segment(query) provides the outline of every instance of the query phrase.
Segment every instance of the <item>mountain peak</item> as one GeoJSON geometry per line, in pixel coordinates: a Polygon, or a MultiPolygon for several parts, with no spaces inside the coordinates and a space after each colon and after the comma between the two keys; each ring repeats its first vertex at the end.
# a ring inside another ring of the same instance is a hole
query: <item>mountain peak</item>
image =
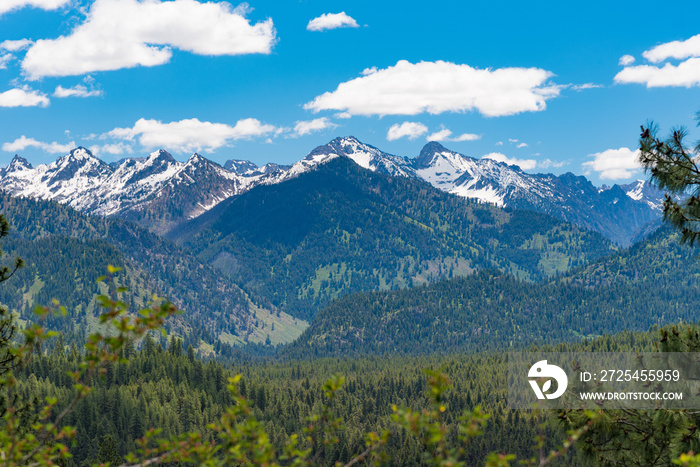
{"type": "Polygon", "coordinates": [[[344,137],[337,137],[325,145],[315,148],[308,156],[312,156],[334,154],[345,156],[349,156],[359,151],[364,152],[382,152],[372,146],[363,143],[353,136],[346,136],[344,137]]]}
{"type": "Polygon", "coordinates": [[[168,152],[162,149],[157,150],[157,151],[150,153],[147,159],[148,160],[157,160],[162,161],[175,162],[175,160],[172,155],[168,152]]]}
{"type": "Polygon", "coordinates": [[[208,160],[199,154],[195,152],[190,157],[187,162],[189,164],[199,164],[203,163],[208,162],[208,160]]]}
{"type": "Polygon", "coordinates": [[[68,155],[62,158],[68,157],[70,159],[78,160],[93,159],[97,159],[92,153],[91,151],[84,147],[80,146],[70,151],[68,155]]]}
{"type": "Polygon", "coordinates": [[[341,137],[337,137],[328,144],[338,144],[343,146],[352,145],[365,145],[355,137],[351,135],[349,136],[341,137]]]}
{"type": "Polygon", "coordinates": [[[430,153],[446,151],[447,150],[443,145],[436,141],[431,141],[426,144],[425,144],[420,153],[419,157],[423,155],[425,153],[430,153]]]}
{"type": "Polygon", "coordinates": [[[431,141],[426,144],[422,149],[418,157],[414,159],[414,163],[416,168],[421,169],[429,167],[432,164],[436,154],[439,154],[445,152],[452,152],[447,149],[437,141],[431,141]]]}
{"type": "Polygon", "coordinates": [[[231,159],[226,161],[224,165],[224,169],[237,174],[241,175],[248,172],[253,171],[259,167],[255,163],[245,160],[231,159]]]}
{"type": "Polygon", "coordinates": [[[16,154],[15,155],[5,170],[6,173],[12,172],[20,170],[33,169],[32,165],[24,158],[16,154]]]}

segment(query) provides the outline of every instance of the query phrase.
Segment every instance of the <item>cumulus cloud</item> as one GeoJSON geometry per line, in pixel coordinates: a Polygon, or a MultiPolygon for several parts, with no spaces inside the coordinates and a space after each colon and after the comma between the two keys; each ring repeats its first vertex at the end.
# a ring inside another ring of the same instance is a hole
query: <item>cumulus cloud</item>
{"type": "Polygon", "coordinates": [[[419,122],[408,122],[408,121],[401,124],[395,124],[390,127],[387,133],[386,139],[389,141],[397,140],[406,136],[411,141],[428,132],[428,128],[423,124],[419,122]]]}
{"type": "Polygon", "coordinates": [[[28,79],[36,80],[48,76],[68,76],[140,66],[151,66],[162,65],[170,60],[173,48],[201,55],[234,55],[258,53],[269,54],[276,40],[276,33],[271,19],[253,24],[245,17],[247,5],[233,9],[229,3],[201,2],[193,0],[158,1],[118,0],[95,0],[90,9],[84,22],[76,27],[69,35],[53,39],[38,40],[28,50],[22,63],[22,68],[28,79]]]}
{"type": "Polygon", "coordinates": [[[631,55],[626,54],[619,58],[619,65],[624,66],[628,66],[635,62],[635,58],[631,55]]]}
{"type": "Polygon", "coordinates": [[[537,167],[537,161],[533,159],[521,159],[511,158],[501,153],[492,153],[485,155],[481,158],[487,159],[491,159],[496,161],[505,163],[509,165],[513,165],[518,166],[523,170],[531,170],[537,167]]]}
{"type": "Polygon", "coordinates": [[[481,135],[468,133],[464,133],[460,135],[455,137],[449,138],[449,141],[458,142],[479,140],[481,137],[481,135]]]}
{"type": "Polygon", "coordinates": [[[472,141],[480,139],[481,135],[466,133],[460,135],[452,138],[452,131],[443,127],[440,131],[428,135],[426,139],[429,141],[450,141],[455,142],[472,141]]]}
{"type": "Polygon", "coordinates": [[[528,147],[528,144],[523,142],[516,145],[518,146],[516,146],[518,149],[526,147],[528,147]]]}
{"type": "Polygon", "coordinates": [[[683,41],[674,41],[662,44],[644,52],[643,57],[653,65],[648,64],[629,66],[634,62],[624,63],[623,60],[627,55],[620,58],[620,64],[625,67],[614,77],[614,82],[624,84],[633,83],[644,84],[647,88],[660,87],[689,87],[700,86],[700,34],[683,41]],[[661,62],[670,59],[684,60],[677,64],[666,63],[661,66],[661,62]]]}
{"type": "Polygon", "coordinates": [[[627,67],[618,73],[614,78],[615,82],[625,84],[632,83],[645,84],[647,88],[660,87],[691,87],[700,85],[700,58],[691,58],[677,65],[667,63],[662,67],[650,65],[642,65],[627,67]]]}
{"type": "Polygon", "coordinates": [[[33,7],[48,10],[54,10],[68,4],[71,0],[3,0],[0,3],[0,15],[18,9],[25,7],[33,7]]]}
{"type": "Polygon", "coordinates": [[[51,101],[43,94],[25,87],[21,88],[16,88],[0,93],[0,107],[48,107],[51,101]]]}
{"type": "Polygon", "coordinates": [[[116,155],[121,155],[126,153],[131,154],[134,152],[132,146],[128,144],[122,143],[113,143],[115,144],[94,145],[89,148],[91,152],[95,155],[103,154],[116,155]]]}
{"type": "Polygon", "coordinates": [[[425,112],[432,114],[447,112],[458,112],[477,111],[486,116],[500,116],[545,110],[546,101],[559,95],[561,87],[548,83],[551,72],[537,68],[517,68],[483,69],[473,68],[467,65],[441,61],[412,63],[402,60],[394,66],[379,70],[340,84],[335,91],[325,93],[305,104],[303,108],[317,112],[324,110],[334,110],[347,112],[353,115],[415,115],[425,112]]]}
{"type": "Polygon", "coordinates": [[[337,127],[337,125],[331,122],[327,117],[322,117],[324,118],[320,118],[308,121],[297,121],[293,129],[294,134],[291,136],[296,137],[307,135],[313,132],[321,131],[327,129],[332,129],[337,127]]]}
{"type": "Polygon", "coordinates": [[[64,154],[69,152],[77,146],[75,142],[72,141],[66,144],[62,144],[55,142],[47,143],[22,135],[21,137],[12,142],[7,142],[2,145],[3,151],[10,152],[19,152],[24,150],[29,147],[33,147],[38,148],[48,153],[56,154],[57,153],[62,153],[64,154]]]}
{"type": "Polygon", "coordinates": [[[349,16],[344,11],[336,14],[328,13],[313,19],[308,23],[307,28],[308,31],[322,31],[340,28],[358,28],[359,26],[355,19],[349,16]]]}
{"type": "Polygon", "coordinates": [[[62,98],[71,97],[89,97],[102,96],[104,91],[97,89],[90,89],[86,86],[81,84],[75,86],[70,88],[64,88],[60,85],[55,89],[54,93],[54,97],[62,98]]]}
{"type": "Polygon", "coordinates": [[[593,172],[597,172],[600,178],[612,180],[624,179],[632,177],[641,166],[638,160],[639,156],[639,150],[632,150],[625,147],[617,149],[609,149],[602,152],[589,155],[593,160],[583,163],[584,174],[588,175],[593,172]]]}
{"type": "Polygon", "coordinates": [[[653,63],[658,63],[670,58],[677,59],[682,59],[700,56],[700,33],[684,41],[674,41],[658,45],[647,51],[643,52],[644,58],[653,63]]]}
{"type": "Polygon", "coordinates": [[[18,40],[6,40],[0,43],[0,49],[6,50],[12,52],[20,51],[32,45],[33,41],[26,39],[22,39],[18,40]]]}
{"type": "Polygon", "coordinates": [[[198,151],[204,149],[211,151],[237,140],[263,136],[271,133],[277,130],[274,126],[262,123],[258,120],[253,118],[239,120],[235,126],[219,123],[203,122],[195,118],[166,123],[157,120],[141,118],[130,128],[116,128],[101,137],[106,138],[113,138],[131,141],[137,139],[143,147],[152,148],[156,147],[168,149],[174,151],[187,152],[198,151]]]}
{"type": "Polygon", "coordinates": [[[426,139],[428,141],[444,141],[452,134],[451,130],[443,128],[439,131],[433,133],[427,136],[426,139]]]}

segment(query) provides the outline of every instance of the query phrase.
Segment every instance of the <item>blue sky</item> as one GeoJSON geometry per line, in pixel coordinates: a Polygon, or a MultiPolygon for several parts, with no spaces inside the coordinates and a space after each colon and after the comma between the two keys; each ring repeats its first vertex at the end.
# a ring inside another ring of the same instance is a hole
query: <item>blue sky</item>
{"type": "Polygon", "coordinates": [[[2,0],[0,10],[0,165],[6,165],[16,152],[37,164],[52,161],[73,145],[87,146],[107,163],[127,156],[142,156],[162,146],[182,161],[195,150],[220,164],[231,158],[290,164],[336,136],[352,135],[385,151],[414,158],[428,139],[440,140],[444,146],[472,157],[489,157],[517,163],[527,171],[584,174],[597,185],[619,183],[643,177],[633,161],[641,124],[652,118],[666,128],[679,124],[695,125],[691,117],[700,109],[700,33],[700,4],[693,2],[589,2],[485,2],[253,1],[248,5],[188,0],[2,0]]]}

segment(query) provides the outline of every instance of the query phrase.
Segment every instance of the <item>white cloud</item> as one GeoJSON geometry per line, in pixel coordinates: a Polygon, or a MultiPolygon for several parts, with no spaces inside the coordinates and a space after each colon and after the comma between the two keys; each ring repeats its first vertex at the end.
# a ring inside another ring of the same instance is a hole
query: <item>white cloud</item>
{"type": "Polygon", "coordinates": [[[21,67],[27,77],[34,80],[47,76],[68,76],[140,66],[151,66],[162,65],[170,60],[173,48],[201,55],[233,55],[257,53],[268,54],[276,40],[276,33],[271,19],[252,24],[245,18],[246,7],[233,9],[229,3],[201,2],[193,0],[178,0],[163,2],[156,0],[143,1],[133,0],[95,0],[87,14],[86,20],[67,35],[56,39],[38,40],[27,52],[21,67]]]}
{"type": "Polygon", "coordinates": [[[335,14],[327,13],[313,19],[307,24],[307,30],[312,31],[323,31],[333,29],[350,27],[351,28],[358,28],[359,26],[355,19],[349,16],[344,12],[335,14]]]}
{"type": "Polygon", "coordinates": [[[502,141],[498,141],[498,142],[494,144],[497,146],[502,146],[503,144],[503,142],[502,141]]]}
{"type": "Polygon", "coordinates": [[[0,107],[33,107],[37,106],[42,107],[48,107],[51,101],[43,94],[28,88],[15,88],[10,90],[0,93],[0,107]]]}
{"type": "Polygon", "coordinates": [[[619,58],[619,65],[624,66],[628,66],[635,62],[635,58],[631,55],[626,54],[619,58]]]}
{"type": "Polygon", "coordinates": [[[427,136],[426,139],[428,141],[444,141],[449,138],[450,135],[451,137],[452,132],[451,130],[443,128],[442,130],[438,131],[427,136]]]}
{"type": "Polygon", "coordinates": [[[547,169],[551,167],[558,168],[560,168],[568,164],[566,163],[568,162],[558,161],[554,161],[550,159],[545,159],[545,160],[537,162],[537,167],[543,169],[547,169]]]}
{"type": "Polygon", "coordinates": [[[79,84],[75,86],[70,88],[64,88],[59,85],[55,90],[53,96],[61,98],[72,97],[88,97],[103,96],[103,90],[93,89],[89,89],[84,85],[79,84]]]}
{"type": "Polygon", "coordinates": [[[510,139],[508,141],[511,143],[517,143],[520,141],[517,139],[508,138],[510,139]]]}
{"type": "Polygon", "coordinates": [[[235,126],[219,123],[203,122],[195,118],[167,123],[152,119],[147,120],[142,118],[137,121],[132,128],[116,128],[101,137],[106,138],[112,138],[133,141],[136,137],[142,146],[150,148],[156,147],[176,151],[185,152],[198,151],[203,149],[214,150],[235,140],[247,139],[266,135],[275,131],[275,126],[261,123],[259,120],[251,118],[239,120],[235,126]]]}
{"type": "Polygon", "coordinates": [[[480,139],[481,135],[466,133],[460,135],[455,137],[451,137],[452,131],[443,127],[441,130],[431,134],[425,138],[429,141],[450,141],[455,142],[472,141],[480,139]]]}
{"type": "Polygon", "coordinates": [[[449,139],[451,141],[458,142],[479,140],[481,137],[481,135],[474,134],[468,133],[464,133],[460,135],[449,139]]]}
{"type": "Polygon", "coordinates": [[[25,7],[33,7],[48,10],[54,10],[68,4],[71,0],[3,0],[0,3],[0,15],[18,9],[25,7]]]}
{"type": "Polygon", "coordinates": [[[580,91],[584,90],[600,88],[604,87],[603,85],[592,83],[588,82],[590,83],[586,83],[575,85],[574,84],[570,85],[570,88],[576,91],[580,91]]]}
{"type": "Polygon", "coordinates": [[[36,147],[48,153],[68,153],[78,145],[73,141],[66,144],[62,144],[55,142],[48,143],[39,141],[32,138],[28,138],[23,135],[21,137],[12,142],[7,142],[2,145],[3,151],[10,152],[18,152],[22,151],[28,147],[36,147]]]}
{"type": "Polygon", "coordinates": [[[33,44],[33,41],[26,39],[21,39],[19,40],[6,40],[0,43],[0,48],[8,51],[13,52],[19,51],[29,47],[33,44]]]}
{"type": "Polygon", "coordinates": [[[367,68],[362,71],[361,74],[364,76],[370,75],[375,73],[379,70],[378,69],[376,66],[372,66],[374,67],[367,68]]]}
{"type": "Polygon", "coordinates": [[[626,66],[614,78],[614,82],[624,84],[633,83],[644,84],[647,88],[662,87],[689,87],[700,86],[700,34],[683,41],[674,41],[662,44],[644,52],[643,57],[654,65],[647,64],[630,66],[633,62],[623,63],[624,55],[620,60],[620,64],[626,66]],[[670,59],[684,60],[677,64],[667,62],[661,67],[661,62],[670,59]]]}
{"type": "Polygon", "coordinates": [[[516,146],[518,149],[526,147],[528,147],[528,144],[523,142],[516,145],[518,146],[516,146]]]}
{"type": "Polygon", "coordinates": [[[600,178],[613,180],[631,178],[641,166],[638,160],[639,156],[639,150],[631,150],[625,147],[617,149],[609,149],[602,152],[589,155],[594,160],[583,163],[584,174],[588,175],[592,172],[598,172],[600,178]]]}
{"type": "Polygon", "coordinates": [[[425,125],[419,122],[408,122],[408,121],[401,124],[395,124],[390,127],[387,133],[386,139],[389,141],[393,141],[407,136],[409,140],[413,140],[426,133],[427,133],[428,129],[425,125]]]}
{"type": "Polygon", "coordinates": [[[465,112],[475,110],[487,116],[500,116],[545,110],[546,100],[559,95],[561,87],[546,83],[553,73],[539,68],[521,68],[479,69],[443,61],[411,63],[402,59],[395,65],[340,84],[335,91],[325,93],[305,104],[304,108],[316,112],[327,110],[345,111],[354,115],[415,115],[425,112],[436,114],[447,112],[465,112]]]}
{"type": "Polygon", "coordinates": [[[684,41],[674,41],[662,44],[659,45],[643,53],[644,58],[653,63],[658,63],[670,58],[681,59],[700,56],[700,33],[684,41]]]}
{"type": "Polygon", "coordinates": [[[2,54],[4,55],[0,55],[0,69],[6,69],[8,64],[15,58],[12,54],[2,54]]]}
{"type": "Polygon", "coordinates": [[[487,159],[491,159],[496,161],[505,163],[509,165],[514,165],[519,166],[523,170],[531,170],[537,167],[537,161],[533,159],[522,159],[510,158],[505,155],[501,153],[491,153],[486,155],[481,158],[487,159]]]}
{"type": "Polygon", "coordinates": [[[700,58],[690,58],[676,66],[668,63],[661,67],[650,65],[642,65],[627,67],[618,73],[614,78],[615,82],[625,84],[632,83],[645,84],[647,88],[676,86],[677,87],[691,87],[700,85],[700,58]]]}
{"type": "Polygon", "coordinates": [[[320,131],[327,129],[332,129],[337,127],[337,124],[332,123],[328,118],[324,117],[308,121],[297,121],[293,129],[294,133],[293,137],[297,137],[307,135],[313,132],[320,131]]]}
{"type": "Polygon", "coordinates": [[[114,143],[116,144],[94,145],[89,148],[91,152],[95,155],[104,154],[116,155],[120,155],[126,153],[131,154],[134,152],[132,146],[124,143],[114,143]]]}

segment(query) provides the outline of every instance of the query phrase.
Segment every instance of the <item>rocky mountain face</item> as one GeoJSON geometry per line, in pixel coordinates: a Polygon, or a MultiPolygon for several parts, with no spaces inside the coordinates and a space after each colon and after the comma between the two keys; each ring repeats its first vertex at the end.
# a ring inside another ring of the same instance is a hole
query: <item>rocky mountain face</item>
{"type": "Polygon", "coordinates": [[[347,157],[363,168],[388,175],[421,179],[439,189],[456,195],[502,206],[542,212],[598,232],[622,246],[627,246],[644,227],[660,218],[663,195],[645,181],[597,189],[584,177],[569,173],[559,176],[548,174],[528,174],[514,166],[488,159],[475,159],[447,149],[437,142],[429,142],[415,159],[391,155],[351,137],[342,137],[316,148],[303,159],[290,166],[283,166],[271,163],[260,167],[249,161],[228,160],[223,167],[195,153],[185,162],[179,162],[162,149],[144,158],[129,158],[107,165],[81,146],[52,163],[34,167],[24,158],[16,156],[6,168],[0,170],[0,183],[4,191],[14,196],[54,200],[91,215],[123,217],[134,221],[158,233],[166,233],[182,223],[197,217],[226,199],[244,192],[256,186],[282,183],[337,157],[347,157]]]}

